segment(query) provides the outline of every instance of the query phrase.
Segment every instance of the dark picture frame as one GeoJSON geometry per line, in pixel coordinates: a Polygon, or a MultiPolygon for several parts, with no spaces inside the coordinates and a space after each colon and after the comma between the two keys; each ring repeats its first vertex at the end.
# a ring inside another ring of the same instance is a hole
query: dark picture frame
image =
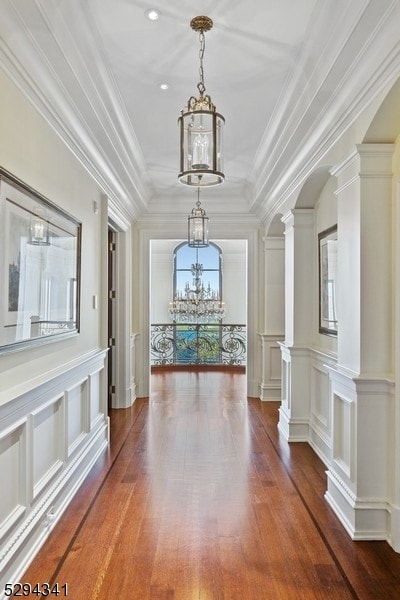
{"type": "Polygon", "coordinates": [[[0,166],[0,275],[2,292],[0,296],[0,354],[79,334],[80,320],[80,289],[81,223],[65,211],[0,166]]]}
{"type": "Polygon", "coordinates": [[[322,334],[336,336],[338,331],[338,326],[336,306],[336,285],[337,263],[337,224],[318,234],[318,254],[319,276],[319,332],[322,334]]]}

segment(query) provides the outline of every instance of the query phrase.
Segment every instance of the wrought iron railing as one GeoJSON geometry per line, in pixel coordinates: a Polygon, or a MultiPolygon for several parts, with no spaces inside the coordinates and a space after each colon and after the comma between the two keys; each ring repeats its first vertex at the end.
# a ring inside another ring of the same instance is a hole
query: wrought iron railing
{"type": "Polygon", "coordinates": [[[246,326],[241,324],[189,324],[151,324],[151,365],[246,365],[246,326]]]}

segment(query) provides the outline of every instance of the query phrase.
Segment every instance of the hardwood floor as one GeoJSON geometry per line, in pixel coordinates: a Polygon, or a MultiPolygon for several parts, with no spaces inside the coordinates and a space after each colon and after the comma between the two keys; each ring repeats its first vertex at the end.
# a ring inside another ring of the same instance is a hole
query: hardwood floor
{"type": "Polygon", "coordinates": [[[323,497],[326,487],[325,467],[306,443],[287,444],[277,432],[278,404],[245,398],[245,375],[214,372],[176,372],[152,375],[151,400],[137,400],[132,409],[111,411],[111,446],[97,464],[21,581],[68,584],[68,597],[74,600],[123,598],[127,600],[216,600],[383,599],[400,599],[400,557],[384,542],[352,542],[323,497]]]}

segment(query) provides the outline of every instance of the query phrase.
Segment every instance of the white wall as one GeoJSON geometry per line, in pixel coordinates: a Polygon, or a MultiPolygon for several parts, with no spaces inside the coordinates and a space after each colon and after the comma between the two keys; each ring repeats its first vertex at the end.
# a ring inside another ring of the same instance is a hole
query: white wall
{"type": "Polygon", "coordinates": [[[150,320],[151,324],[160,323],[169,323],[171,320],[168,311],[169,302],[173,300],[173,274],[174,262],[173,255],[175,247],[184,240],[152,240],[150,243],[150,268],[151,272],[150,277],[150,320]]]}
{"type": "Polygon", "coordinates": [[[321,350],[336,353],[337,351],[337,337],[333,336],[323,335],[319,333],[319,313],[318,309],[319,297],[318,258],[318,234],[327,229],[337,224],[337,198],[335,193],[337,186],[336,178],[332,176],[325,185],[321,193],[315,208],[315,248],[314,255],[315,259],[314,272],[315,307],[314,316],[314,325],[313,330],[315,333],[315,347],[321,350]]]}
{"type": "Polygon", "coordinates": [[[222,322],[236,324],[247,324],[247,244],[246,240],[214,240],[222,248],[223,264],[223,296],[226,306],[226,314],[222,322]]]}
{"type": "Polygon", "coordinates": [[[53,367],[63,364],[77,355],[102,346],[105,340],[105,312],[101,302],[98,309],[93,309],[93,295],[100,297],[103,293],[106,274],[103,247],[106,252],[105,232],[103,222],[106,211],[101,192],[98,187],[70,152],[4,74],[0,73],[0,165],[82,222],[82,241],[81,264],[82,281],[81,292],[81,331],[78,337],[59,344],[55,343],[40,349],[19,353],[17,358],[13,355],[1,357],[0,389],[7,386],[9,379],[5,373],[12,368],[14,380],[23,380],[49,366],[49,358],[53,367]],[[101,209],[98,215],[94,214],[93,205],[96,200],[101,209]]]}
{"type": "Polygon", "coordinates": [[[107,207],[103,202],[101,190],[41,117],[7,77],[0,71],[0,165],[82,222],[81,275],[81,331],[74,337],[2,355],[0,359],[0,468],[3,492],[0,496],[0,590],[6,582],[19,579],[37,550],[44,542],[91,466],[107,445],[108,427],[106,388],[106,272],[106,241],[107,207]],[[94,213],[94,200],[99,204],[99,214],[94,213]],[[94,296],[98,301],[95,309],[94,296]]]}

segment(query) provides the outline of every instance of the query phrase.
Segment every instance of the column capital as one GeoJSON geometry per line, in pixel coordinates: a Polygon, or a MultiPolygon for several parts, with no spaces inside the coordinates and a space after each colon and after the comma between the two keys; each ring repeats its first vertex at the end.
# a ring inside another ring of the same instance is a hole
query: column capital
{"type": "Polygon", "coordinates": [[[263,238],[264,244],[264,251],[273,250],[281,250],[285,248],[285,240],[284,236],[266,236],[263,238]]]}
{"type": "Polygon", "coordinates": [[[296,227],[309,227],[313,225],[314,221],[314,217],[315,213],[313,208],[308,208],[306,209],[293,209],[289,211],[283,216],[281,220],[285,225],[285,231],[291,228],[296,227]]]}
{"type": "Polygon", "coordinates": [[[338,178],[338,188],[335,193],[338,194],[349,185],[355,181],[365,177],[373,177],[375,178],[392,176],[392,159],[395,148],[395,145],[390,143],[380,143],[366,144],[357,144],[354,149],[339,163],[332,168],[330,174],[338,178]]]}

